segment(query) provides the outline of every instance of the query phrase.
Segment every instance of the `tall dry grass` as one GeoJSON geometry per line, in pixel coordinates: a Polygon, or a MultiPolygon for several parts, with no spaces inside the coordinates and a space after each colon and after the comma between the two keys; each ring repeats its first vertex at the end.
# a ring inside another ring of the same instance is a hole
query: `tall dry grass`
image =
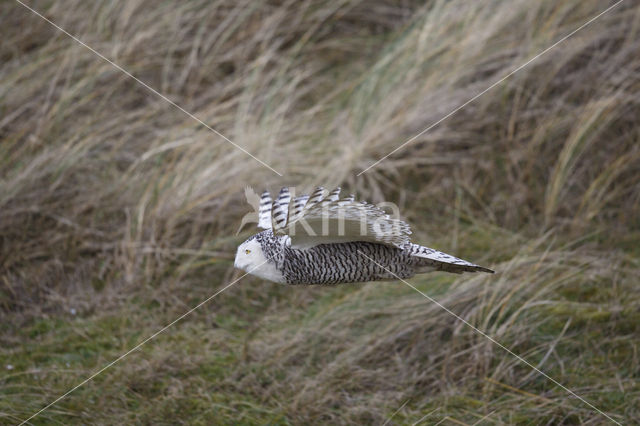
{"type": "MultiPolygon", "coordinates": [[[[170,2],[87,2],[63,0],[28,4],[285,175],[281,178],[11,0],[0,4],[0,140],[0,313],[2,320],[0,367],[12,366],[0,380],[2,418],[10,423],[26,417],[230,281],[234,248],[249,233],[233,236],[248,206],[243,199],[243,187],[342,185],[368,201],[395,201],[413,226],[416,240],[494,267],[500,273],[491,277],[428,275],[411,281],[436,299],[620,421],[640,420],[637,353],[639,338],[640,151],[638,121],[640,114],[640,7],[628,0],[359,177],[358,173],[610,5],[613,1],[490,1],[170,2]]],[[[537,374],[404,285],[391,283],[324,288],[287,288],[247,278],[164,335],[41,415],[40,422],[243,423],[382,423],[407,401],[391,422],[412,423],[431,412],[425,423],[483,421],[498,423],[603,423],[605,418],[537,374]]]]}

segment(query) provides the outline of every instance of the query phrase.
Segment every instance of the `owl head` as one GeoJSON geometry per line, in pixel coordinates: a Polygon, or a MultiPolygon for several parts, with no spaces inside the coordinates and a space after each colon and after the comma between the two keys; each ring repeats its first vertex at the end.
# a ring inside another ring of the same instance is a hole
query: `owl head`
{"type": "Polygon", "coordinates": [[[242,243],[237,250],[234,265],[236,268],[244,270],[246,272],[264,279],[276,282],[285,283],[283,273],[277,269],[275,262],[268,260],[264,253],[262,245],[254,235],[242,243]]]}

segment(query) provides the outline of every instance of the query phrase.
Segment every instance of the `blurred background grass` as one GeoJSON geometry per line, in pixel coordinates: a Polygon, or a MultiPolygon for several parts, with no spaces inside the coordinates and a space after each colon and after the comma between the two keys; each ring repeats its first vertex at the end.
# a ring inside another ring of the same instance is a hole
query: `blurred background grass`
{"type": "MultiPolygon", "coordinates": [[[[356,174],[615,2],[590,0],[488,1],[191,1],[187,2],[50,0],[28,4],[282,173],[279,177],[12,0],[0,2],[0,396],[0,422],[12,424],[26,418],[232,280],[234,248],[255,229],[234,235],[247,206],[242,188],[336,186],[371,202],[395,201],[414,229],[414,240],[498,270],[494,276],[431,274],[413,278],[412,283],[619,421],[640,422],[640,248],[640,6],[628,0],[366,173],[356,174]]],[[[248,277],[34,419],[32,424],[237,424],[382,423],[393,415],[390,424],[493,424],[605,424],[605,418],[512,357],[403,284],[396,282],[323,287],[286,287],[248,277]]]]}

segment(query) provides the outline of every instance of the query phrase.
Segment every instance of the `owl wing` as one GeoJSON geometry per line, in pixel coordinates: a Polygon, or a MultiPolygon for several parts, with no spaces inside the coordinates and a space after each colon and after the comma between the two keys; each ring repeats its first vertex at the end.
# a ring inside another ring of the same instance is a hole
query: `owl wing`
{"type": "Polygon", "coordinates": [[[355,200],[353,195],[340,199],[340,187],[328,193],[324,188],[319,187],[310,195],[292,197],[290,189],[286,187],[280,191],[277,199],[272,202],[269,192],[263,193],[259,216],[259,224],[266,225],[268,221],[271,226],[264,229],[272,229],[275,234],[288,235],[291,239],[291,247],[302,249],[322,244],[358,241],[366,241],[401,247],[408,243],[411,232],[409,225],[401,220],[392,218],[380,208],[366,202],[355,200]]]}

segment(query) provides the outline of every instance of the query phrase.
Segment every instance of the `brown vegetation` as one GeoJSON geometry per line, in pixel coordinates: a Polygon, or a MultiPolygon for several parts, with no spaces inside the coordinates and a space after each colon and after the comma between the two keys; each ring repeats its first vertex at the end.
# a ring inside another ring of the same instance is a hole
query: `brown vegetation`
{"type": "MultiPolygon", "coordinates": [[[[362,175],[358,173],[608,7],[613,1],[453,1],[205,2],[93,2],[58,0],[28,2],[44,15],[283,174],[281,178],[14,1],[0,3],[0,316],[0,422],[21,421],[231,281],[235,248],[252,230],[233,235],[247,209],[242,188],[340,186],[366,200],[397,202],[414,230],[415,240],[498,270],[493,276],[431,274],[412,279],[413,284],[616,419],[626,424],[640,421],[640,249],[640,9],[635,1],[626,1],[362,175]]],[[[286,287],[248,277],[37,417],[32,422],[232,424],[384,423],[411,424],[427,415],[422,424],[496,423],[553,424],[602,424],[608,420],[400,282],[328,287],[286,287]]]]}

